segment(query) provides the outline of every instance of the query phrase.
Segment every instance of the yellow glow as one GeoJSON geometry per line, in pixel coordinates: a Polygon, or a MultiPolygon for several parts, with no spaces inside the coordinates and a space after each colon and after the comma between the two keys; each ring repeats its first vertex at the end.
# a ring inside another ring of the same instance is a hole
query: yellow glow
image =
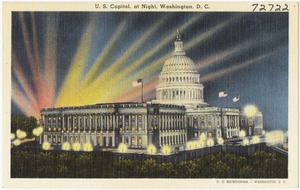
{"type": "Polygon", "coordinates": [[[92,144],[88,142],[89,143],[85,143],[83,147],[83,150],[88,152],[93,151],[93,148],[92,144]]]}
{"type": "Polygon", "coordinates": [[[256,144],[260,142],[260,138],[257,136],[253,136],[252,140],[251,140],[253,144],[256,144]]]}
{"type": "Polygon", "coordinates": [[[242,129],[239,133],[239,137],[244,138],[246,136],[246,132],[243,130],[242,129]]]}
{"type": "MultiPolygon", "coordinates": [[[[169,37],[164,38],[164,40],[160,41],[157,45],[138,58],[134,61],[127,67],[121,71],[116,74],[112,79],[103,86],[104,89],[105,86],[110,86],[114,84],[118,84],[118,88],[109,88],[103,93],[101,93],[101,100],[104,101],[109,101],[110,96],[115,96],[124,91],[124,89],[128,88],[133,80],[135,80],[146,73],[151,73],[158,68],[160,68],[159,65],[169,57],[171,52],[155,60],[148,66],[142,70],[138,72],[134,73],[127,78],[125,76],[127,75],[140,65],[144,63],[145,61],[146,60],[152,56],[172,40],[174,40],[174,36],[172,35],[167,36],[169,37]]],[[[202,14],[201,16],[197,16],[190,20],[181,27],[180,26],[181,30],[185,29],[191,24],[202,17],[204,16],[202,14]]],[[[161,24],[165,21],[161,20],[154,28],[155,29],[159,27],[157,26],[161,24]]],[[[147,35],[149,35],[153,33],[150,29],[147,33],[147,35]]],[[[95,88],[100,88],[97,86],[95,86],[95,88]]],[[[95,84],[99,84],[99,80],[98,82],[95,84]]],[[[94,91],[96,90],[91,90],[94,91]]]]}
{"type": "Polygon", "coordinates": [[[200,137],[200,141],[206,141],[207,139],[207,138],[205,133],[201,133],[200,137]]]}
{"type": "Polygon", "coordinates": [[[147,151],[148,154],[155,154],[156,152],[156,147],[155,146],[151,144],[151,145],[148,146],[147,151]]]}
{"type": "MultiPolygon", "coordinates": [[[[135,60],[127,67],[125,69],[118,72],[119,66],[125,62],[142,44],[144,44],[145,40],[152,35],[154,30],[164,23],[165,19],[162,19],[149,29],[144,35],[128,48],[128,50],[107,69],[95,80],[91,83],[86,81],[91,78],[92,73],[87,75],[87,79],[83,78],[84,83],[80,84],[79,87],[76,87],[77,93],[72,89],[67,89],[65,88],[60,92],[66,95],[60,95],[61,98],[57,101],[56,105],[77,105],[92,104],[96,102],[104,102],[111,101],[115,98],[122,92],[129,89],[133,80],[136,80],[136,78],[140,78],[141,75],[150,74],[159,69],[161,64],[170,55],[165,55],[153,62],[147,67],[141,71],[133,73],[128,78],[122,76],[127,75],[132,72],[132,68],[137,67],[145,62],[149,58],[157,52],[172,40],[174,40],[174,35],[169,35],[152,48],[143,55],[135,60]],[[70,91],[73,95],[75,93],[79,95],[74,97],[70,96],[70,91]],[[104,91],[99,91],[99,89],[107,89],[104,91]],[[114,88],[107,88],[111,86],[114,86],[114,88]]],[[[194,17],[180,27],[182,31],[193,23],[201,18],[205,14],[201,14],[194,17]]],[[[97,66],[99,69],[99,65],[97,62],[97,66]]]]}
{"type": "Polygon", "coordinates": [[[78,90],[82,89],[83,91],[88,85],[88,84],[96,74],[99,70],[103,64],[109,56],[116,45],[122,33],[124,33],[125,26],[128,24],[127,20],[124,20],[118,27],[115,32],[112,36],[110,40],[107,42],[109,42],[105,47],[105,48],[98,56],[92,67],[85,76],[83,80],[80,84],[80,86],[78,90]]]}
{"type": "Polygon", "coordinates": [[[126,152],[127,152],[127,145],[123,143],[120,143],[118,147],[119,152],[123,153],[126,152]]]}
{"type": "Polygon", "coordinates": [[[191,150],[196,148],[197,146],[196,142],[194,141],[189,141],[188,143],[187,141],[186,148],[187,150],[191,150]]]}
{"type": "Polygon", "coordinates": [[[199,148],[202,148],[206,146],[206,141],[198,141],[198,143],[197,143],[199,148]]]}
{"type": "Polygon", "coordinates": [[[74,96],[74,93],[78,91],[76,91],[76,86],[77,86],[80,80],[86,62],[88,58],[89,50],[90,43],[92,39],[92,34],[94,26],[94,19],[92,19],[89,23],[85,32],[83,35],[74,57],[73,58],[70,69],[69,70],[67,76],[59,93],[59,95],[56,102],[56,106],[64,106],[73,105],[71,106],[79,105],[81,105],[76,102],[77,98],[77,97],[82,98],[79,93],[78,96],[74,96]]]}
{"type": "Polygon", "coordinates": [[[92,103],[90,101],[98,102],[99,101],[107,101],[106,99],[102,98],[105,92],[108,94],[111,99],[112,95],[113,94],[106,92],[106,91],[111,89],[117,89],[117,87],[115,88],[107,88],[114,85],[116,85],[121,86],[118,84],[118,80],[122,80],[124,78],[123,75],[125,75],[132,71],[132,67],[136,68],[138,65],[144,63],[141,61],[140,63],[136,62],[133,64],[129,65],[127,69],[125,67],[125,70],[118,73],[117,72],[117,71],[124,62],[124,60],[126,60],[130,58],[144,43],[151,36],[155,30],[159,28],[159,26],[163,24],[163,23],[167,17],[166,17],[158,22],[148,30],[147,31],[141,38],[137,39],[137,41],[130,46],[128,48],[124,54],[120,57],[108,68],[91,83],[87,86],[89,87],[83,87],[85,88],[79,90],[82,95],[82,97],[86,97],[84,98],[78,98],[80,99],[76,100],[81,102],[80,104],[92,103]],[[100,93],[98,89],[107,89],[107,90],[100,93]],[[112,81],[107,79],[112,78],[116,78],[114,77],[118,77],[112,81]]]}
{"type": "Polygon", "coordinates": [[[244,114],[248,117],[253,117],[257,114],[258,110],[256,106],[254,105],[246,105],[244,108],[244,114]]]}
{"type": "Polygon", "coordinates": [[[162,148],[161,153],[165,155],[169,155],[171,153],[171,149],[168,145],[164,145],[162,148]]]}
{"type": "Polygon", "coordinates": [[[32,131],[33,135],[38,136],[42,134],[43,130],[43,128],[42,127],[38,127],[34,129],[33,128],[33,133],[32,131]]]}
{"type": "Polygon", "coordinates": [[[80,151],[81,148],[80,143],[73,143],[72,146],[72,150],[76,151],[80,151]]]}
{"type": "Polygon", "coordinates": [[[13,133],[11,133],[11,140],[14,140],[16,137],[17,136],[13,133]]]}
{"type": "Polygon", "coordinates": [[[22,139],[26,137],[27,136],[26,132],[23,131],[19,129],[16,131],[17,138],[22,139]]]}
{"type": "Polygon", "coordinates": [[[265,133],[267,132],[263,130],[261,133],[263,135],[267,134],[265,133]]]}
{"type": "Polygon", "coordinates": [[[42,145],[42,149],[45,150],[50,150],[51,146],[49,142],[44,142],[42,145]]]}
{"type": "Polygon", "coordinates": [[[212,138],[208,138],[210,139],[207,139],[207,146],[213,146],[214,144],[214,140],[212,138]]]}
{"type": "Polygon", "coordinates": [[[18,146],[22,143],[21,142],[19,139],[15,139],[12,143],[13,145],[18,146]]]}
{"type": "Polygon", "coordinates": [[[269,144],[275,145],[276,144],[282,143],[284,139],[284,132],[280,130],[275,130],[277,131],[273,131],[266,133],[265,138],[266,138],[266,142],[269,144]]]}
{"type": "Polygon", "coordinates": [[[220,145],[224,144],[224,142],[223,138],[218,138],[218,144],[220,144],[220,145]]]}
{"type": "MultiPolygon", "coordinates": [[[[130,85],[133,80],[135,80],[141,76],[150,75],[159,69],[162,62],[163,62],[168,58],[169,58],[172,52],[170,52],[159,58],[155,60],[150,64],[149,65],[138,72],[134,73],[127,78],[119,83],[117,88],[111,88],[107,91],[105,92],[101,98],[101,101],[109,101],[111,98],[127,89],[130,85]]],[[[169,39],[165,39],[158,44],[149,52],[148,52],[138,59],[137,61],[142,62],[144,62],[145,58],[146,57],[152,54],[152,50],[153,51],[159,50],[162,46],[163,47],[164,42],[165,43],[175,38],[171,35],[170,35],[169,39]]],[[[204,39],[209,36],[209,32],[205,35],[201,35],[190,41],[185,47],[185,49],[187,49],[191,48],[196,45],[195,40],[198,42],[203,40],[204,39]]],[[[226,22],[221,24],[220,24],[214,28],[210,31],[212,33],[217,31],[230,22],[226,22]]],[[[184,28],[188,27],[190,25],[189,24],[184,26],[184,28]]],[[[122,99],[124,97],[118,97],[123,100],[120,101],[127,101],[122,99]]]]}
{"type": "Polygon", "coordinates": [[[243,145],[249,145],[249,140],[247,138],[243,140],[243,145]]]}
{"type": "Polygon", "coordinates": [[[66,142],[64,144],[63,142],[61,149],[65,151],[67,151],[71,150],[71,146],[70,143],[66,142]]]}

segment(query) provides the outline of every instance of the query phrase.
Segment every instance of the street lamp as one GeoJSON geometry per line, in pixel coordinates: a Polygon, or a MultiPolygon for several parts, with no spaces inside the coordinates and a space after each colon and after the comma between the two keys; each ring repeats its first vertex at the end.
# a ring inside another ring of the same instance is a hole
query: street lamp
{"type": "Polygon", "coordinates": [[[214,145],[214,140],[211,138],[210,137],[207,141],[207,145],[210,147],[214,145]]]}
{"type": "Polygon", "coordinates": [[[71,150],[71,146],[70,143],[66,142],[62,144],[62,148],[61,149],[65,151],[67,151],[71,150]]]}
{"type": "Polygon", "coordinates": [[[51,146],[49,142],[44,142],[42,145],[43,150],[50,150],[51,146]]]}
{"type": "Polygon", "coordinates": [[[223,138],[218,138],[218,144],[223,145],[224,143],[224,142],[223,138]]]}
{"type": "Polygon", "coordinates": [[[167,155],[169,155],[171,152],[171,148],[167,145],[166,145],[162,147],[162,154],[167,155]]]}
{"type": "Polygon", "coordinates": [[[243,112],[244,110],[245,115],[248,117],[253,117],[257,114],[258,110],[258,108],[254,105],[250,104],[245,106],[243,112]]]}
{"type": "Polygon", "coordinates": [[[156,152],[156,147],[154,145],[150,144],[147,148],[147,153],[150,154],[155,154],[156,152]]]}
{"type": "Polygon", "coordinates": [[[83,150],[88,152],[93,151],[93,147],[91,143],[89,142],[88,142],[84,144],[83,150]]]}
{"type": "Polygon", "coordinates": [[[127,145],[123,143],[120,143],[118,147],[119,152],[123,153],[127,151],[127,145]]]}
{"type": "Polygon", "coordinates": [[[72,145],[72,149],[75,151],[80,151],[81,145],[80,147],[80,143],[73,143],[72,145]]]}

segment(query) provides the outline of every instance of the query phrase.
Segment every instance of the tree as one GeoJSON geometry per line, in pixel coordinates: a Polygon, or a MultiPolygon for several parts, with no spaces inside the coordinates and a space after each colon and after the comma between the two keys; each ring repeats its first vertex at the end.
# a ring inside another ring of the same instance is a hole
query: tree
{"type": "Polygon", "coordinates": [[[148,159],[147,159],[141,163],[138,167],[138,173],[139,177],[156,177],[158,174],[158,165],[156,161],[157,160],[155,160],[151,158],[150,158],[148,159]]]}
{"type": "Polygon", "coordinates": [[[175,170],[174,169],[174,164],[170,162],[165,162],[167,163],[161,163],[158,169],[159,170],[158,174],[159,172],[159,176],[156,177],[158,177],[171,178],[175,176],[176,174],[175,170]]]}
{"type": "Polygon", "coordinates": [[[26,116],[22,116],[18,115],[20,116],[12,116],[11,119],[11,132],[14,133],[19,129],[26,132],[28,138],[32,138],[33,136],[32,132],[34,128],[36,128],[38,126],[36,118],[32,116],[28,117],[26,116]]]}
{"type": "Polygon", "coordinates": [[[188,178],[194,177],[198,177],[198,174],[199,170],[197,169],[197,165],[195,161],[196,160],[191,160],[187,161],[183,161],[180,163],[179,163],[178,167],[178,171],[181,171],[177,173],[179,174],[177,175],[180,175],[180,177],[190,177],[188,178]]]}
{"type": "Polygon", "coordinates": [[[246,167],[242,167],[239,172],[238,175],[239,178],[251,178],[255,177],[254,172],[254,170],[249,166],[244,166],[246,167]]]}

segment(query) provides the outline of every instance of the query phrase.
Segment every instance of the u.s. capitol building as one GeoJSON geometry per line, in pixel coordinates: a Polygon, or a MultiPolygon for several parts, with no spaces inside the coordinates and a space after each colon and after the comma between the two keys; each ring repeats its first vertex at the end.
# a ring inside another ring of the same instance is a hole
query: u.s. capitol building
{"type": "Polygon", "coordinates": [[[201,83],[200,76],[195,67],[193,60],[186,56],[181,38],[178,31],[175,43],[175,49],[173,55],[165,61],[162,71],[159,77],[159,83],[156,88],[156,99],[148,102],[136,103],[132,102],[116,103],[107,103],[73,107],[46,108],[41,110],[41,115],[44,132],[42,137],[39,143],[48,142],[51,146],[58,147],[67,142],[71,144],[76,143],[81,144],[90,143],[96,148],[117,148],[120,143],[125,144],[130,149],[146,149],[150,145],[154,145],[158,150],[166,144],[173,150],[185,150],[187,142],[199,139],[203,134],[206,138],[214,140],[215,144],[220,137],[225,140],[238,137],[241,130],[245,131],[247,136],[256,135],[260,135],[263,129],[262,115],[259,111],[255,116],[249,117],[242,113],[239,109],[215,107],[211,106],[204,101],[204,87],[201,83]]]}

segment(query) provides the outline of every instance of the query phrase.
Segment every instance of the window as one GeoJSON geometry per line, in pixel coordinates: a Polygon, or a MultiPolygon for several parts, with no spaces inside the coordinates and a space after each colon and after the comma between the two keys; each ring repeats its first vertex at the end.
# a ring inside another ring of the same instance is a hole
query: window
{"type": "Polygon", "coordinates": [[[112,137],[109,137],[109,146],[112,146],[112,137]]]}
{"type": "Polygon", "coordinates": [[[70,143],[74,143],[74,139],[71,135],[70,139],[70,143]]]}
{"type": "Polygon", "coordinates": [[[107,137],[103,137],[103,145],[106,146],[107,146],[106,141],[107,143],[106,138],[107,137]]]}
{"type": "Polygon", "coordinates": [[[134,135],[132,138],[132,144],[136,144],[136,137],[134,135]]]}
{"type": "Polygon", "coordinates": [[[102,144],[101,143],[101,137],[99,136],[98,135],[97,140],[98,145],[102,144]]]}
{"type": "Polygon", "coordinates": [[[212,135],[212,132],[209,132],[209,137],[212,137],[213,133],[212,135]]]}

